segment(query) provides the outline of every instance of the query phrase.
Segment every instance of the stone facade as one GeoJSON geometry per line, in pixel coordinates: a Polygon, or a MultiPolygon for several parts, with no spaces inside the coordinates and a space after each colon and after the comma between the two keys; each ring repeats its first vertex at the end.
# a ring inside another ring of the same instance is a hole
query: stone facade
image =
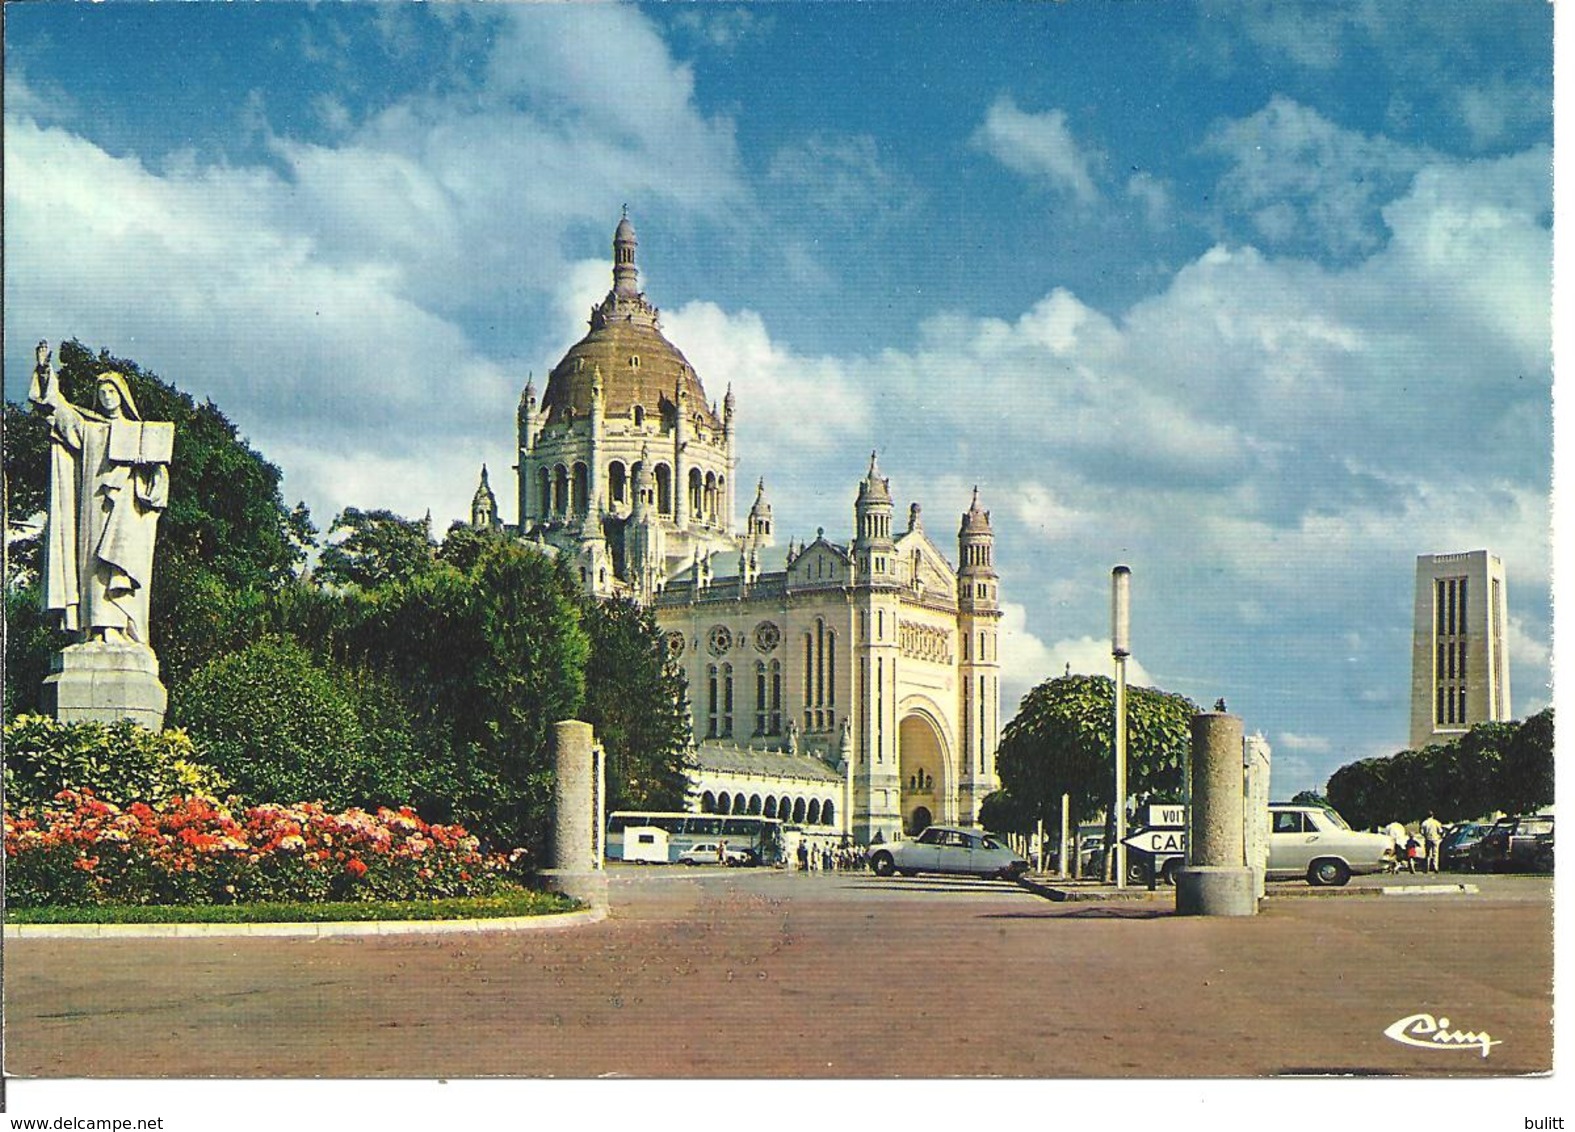
{"type": "MultiPolygon", "coordinates": [[[[635,231],[625,215],[613,236],[613,288],[591,314],[588,332],[551,371],[542,399],[528,381],[518,408],[518,534],[569,558],[587,592],[603,597],[628,596],[653,608],[670,652],[687,676],[697,759],[691,785],[696,806],[776,815],[816,832],[887,841],[933,822],[976,824],[982,799],[998,787],[1000,593],[989,517],[975,495],[958,528],[956,566],[925,530],[918,503],[909,508],[905,530],[894,530],[892,494],[872,455],[867,475],[858,483],[851,538],[835,542],[821,529],[814,539],[778,547],[763,479],[741,530],[734,523],[737,404],[730,386],[720,405],[709,403],[699,376],[661,332],[658,312],[638,289],[635,231]]],[[[497,505],[484,471],[471,511],[476,526],[497,526],[497,505]]]]}
{"type": "Polygon", "coordinates": [[[910,508],[907,529],[893,535],[889,486],[872,461],[859,486],[851,541],[834,543],[821,530],[813,541],[777,552],[745,552],[692,565],[671,578],[653,603],[668,646],[687,676],[696,737],[815,757],[847,780],[841,828],[861,843],[890,839],[933,822],[976,824],[982,799],[998,787],[995,758],[999,727],[999,593],[988,514],[975,503],[964,513],[958,537],[961,567],[955,569],[925,531],[917,504],[910,508]]]}
{"type": "Polygon", "coordinates": [[[1410,745],[1413,749],[1458,738],[1479,722],[1512,719],[1508,656],[1506,648],[1507,602],[1504,566],[1500,558],[1486,550],[1452,554],[1422,555],[1417,557],[1413,644],[1412,701],[1410,745]]]}

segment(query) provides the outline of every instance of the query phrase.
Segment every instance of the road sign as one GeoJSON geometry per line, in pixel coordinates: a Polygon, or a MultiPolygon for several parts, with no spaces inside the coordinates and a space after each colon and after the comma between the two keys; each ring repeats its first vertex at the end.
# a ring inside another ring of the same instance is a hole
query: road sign
{"type": "Polygon", "coordinates": [[[1146,807],[1146,819],[1144,823],[1148,828],[1169,827],[1179,828],[1186,826],[1186,806],[1178,804],[1150,804],[1146,807]]]}
{"type": "Polygon", "coordinates": [[[1186,834],[1184,830],[1171,828],[1141,830],[1124,839],[1124,843],[1134,849],[1153,855],[1171,855],[1184,854],[1186,850],[1186,834]]]}

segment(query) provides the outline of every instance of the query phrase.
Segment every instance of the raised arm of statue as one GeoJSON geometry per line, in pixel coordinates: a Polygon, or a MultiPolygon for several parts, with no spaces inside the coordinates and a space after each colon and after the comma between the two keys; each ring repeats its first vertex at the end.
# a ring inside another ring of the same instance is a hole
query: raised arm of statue
{"type": "Polygon", "coordinates": [[[83,418],[78,408],[65,399],[59,388],[58,377],[52,364],[52,356],[47,341],[40,341],[36,349],[36,362],[29,392],[29,402],[38,410],[51,417],[56,439],[74,450],[80,449],[83,418]]]}

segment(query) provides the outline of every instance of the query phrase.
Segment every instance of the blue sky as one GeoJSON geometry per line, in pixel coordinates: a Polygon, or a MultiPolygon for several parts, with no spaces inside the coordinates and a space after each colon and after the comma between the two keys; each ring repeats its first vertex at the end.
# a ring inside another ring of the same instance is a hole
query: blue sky
{"type": "Polygon", "coordinates": [[[1108,569],[1132,565],[1137,675],[1209,705],[1220,695],[1274,746],[1276,794],[1319,785],[1342,763],[1406,742],[1414,555],[1491,547],[1509,567],[1513,693],[1518,716],[1549,702],[1550,635],[1552,6],[1540,2],[1222,5],[1088,2],[1067,4],[666,6],[13,4],[5,15],[5,381],[8,397],[24,392],[33,341],[73,336],[139,362],[224,408],[325,525],[345,505],[462,517],[484,461],[511,516],[512,416],[527,373],[548,371],[609,285],[609,238],[625,202],[639,230],[642,284],[715,399],[732,383],[743,419],[740,477],[765,476],[783,535],[845,532],[869,451],[947,549],[974,483],[994,515],[1007,611],[1007,694],[1064,670],[1108,672],[1108,569]]]}

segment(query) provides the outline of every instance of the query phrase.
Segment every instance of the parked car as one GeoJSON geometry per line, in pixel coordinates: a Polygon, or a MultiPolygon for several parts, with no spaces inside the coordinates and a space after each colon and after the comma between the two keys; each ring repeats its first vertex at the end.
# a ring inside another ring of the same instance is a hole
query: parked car
{"type": "Polygon", "coordinates": [[[888,877],[896,873],[911,875],[922,872],[955,874],[1013,879],[1028,871],[1029,862],[1014,852],[992,834],[958,827],[931,825],[916,838],[877,848],[870,855],[870,866],[878,876],[888,877]]]}
{"type": "Polygon", "coordinates": [[[1143,850],[1128,846],[1127,857],[1127,875],[1129,884],[1147,885],[1150,865],[1156,870],[1156,882],[1171,886],[1176,885],[1176,874],[1187,864],[1183,854],[1163,853],[1152,855],[1143,850]]]}
{"type": "Polygon", "coordinates": [[[1450,828],[1440,846],[1439,857],[1440,868],[1444,870],[1464,870],[1473,867],[1473,857],[1475,848],[1489,829],[1490,825],[1474,822],[1460,822],[1450,828]]]}
{"type": "Polygon", "coordinates": [[[1386,856],[1392,852],[1392,840],[1381,834],[1353,831],[1338,813],[1325,807],[1274,803],[1270,805],[1269,855],[1266,877],[1273,880],[1303,877],[1313,886],[1343,886],[1352,876],[1380,872],[1386,865],[1386,856]]]}
{"type": "Polygon", "coordinates": [[[737,848],[729,846],[725,851],[725,861],[720,843],[712,842],[700,842],[681,853],[678,858],[678,862],[686,865],[723,864],[734,867],[755,865],[756,861],[753,853],[747,848],[737,848]]]}
{"type": "Polygon", "coordinates": [[[1473,858],[1475,868],[1479,871],[1501,872],[1510,871],[1551,871],[1554,816],[1549,814],[1499,818],[1483,836],[1474,849],[1473,858]]]}
{"type": "Polygon", "coordinates": [[[1104,860],[1104,840],[1102,832],[1087,835],[1082,839],[1079,855],[1078,875],[1084,877],[1097,877],[1102,875],[1104,860]]]}

